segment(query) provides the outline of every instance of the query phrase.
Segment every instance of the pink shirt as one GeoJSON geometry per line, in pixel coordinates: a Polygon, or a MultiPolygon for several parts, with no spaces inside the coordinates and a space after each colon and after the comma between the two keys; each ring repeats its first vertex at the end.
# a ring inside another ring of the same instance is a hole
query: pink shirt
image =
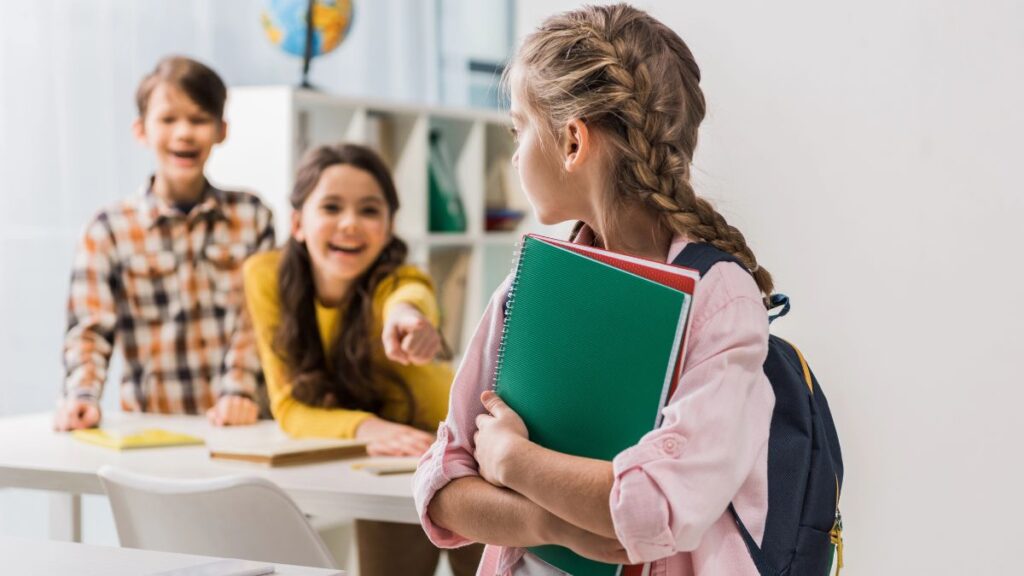
{"type": "MultiPolygon", "coordinates": [[[[767,450],[774,395],[762,368],[768,348],[768,321],[760,294],[751,276],[737,264],[725,263],[714,267],[696,286],[682,374],[676,391],[663,411],[663,426],[645,435],[638,444],[620,453],[613,461],[615,479],[609,500],[614,528],[632,563],[652,562],[651,575],[757,575],[757,571],[727,508],[731,501],[756,541],[761,542],[767,510],[767,450]]],[[[478,396],[491,386],[504,321],[502,305],[509,285],[508,279],[492,297],[455,377],[447,420],[440,425],[436,442],[422,458],[414,480],[414,495],[421,522],[429,538],[439,547],[449,548],[470,544],[469,540],[433,523],[426,510],[436,491],[455,479],[478,474],[472,446],[476,416],[484,411],[478,396]]],[[[478,572],[480,576],[518,576],[561,573],[521,549],[488,546],[478,572]]],[[[675,238],[665,261],[670,262],[687,244],[685,237],[675,238]]]]}

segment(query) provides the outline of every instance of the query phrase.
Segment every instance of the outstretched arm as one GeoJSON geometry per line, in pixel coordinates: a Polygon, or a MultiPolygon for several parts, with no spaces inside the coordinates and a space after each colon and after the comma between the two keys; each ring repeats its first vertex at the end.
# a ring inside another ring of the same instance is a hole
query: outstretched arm
{"type": "MultiPolygon", "coordinates": [[[[240,425],[256,423],[259,413],[259,407],[257,403],[259,382],[263,376],[254,331],[247,304],[243,297],[234,329],[229,336],[228,348],[221,369],[220,377],[214,382],[215,405],[207,411],[207,418],[216,425],[240,425]]],[[[257,234],[254,253],[264,252],[274,248],[275,236],[272,212],[260,203],[256,213],[255,226],[257,234]]],[[[236,274],[242,275],[242,271],[237,269],[236,274]]]]}
{"type": "Polygon", "coordinates": [[[62,396],[55,414],[54,425],[59,431],[97,426],[101,418],[99,401],[107,373],[107,367],[113,351],[117,320],[116,309],[112,287],[114,241],[105,216],[101,215],[88,226],[76,250],[71,277],[67,313],[68,321],[63,350],[65,377],[62,396]]]}

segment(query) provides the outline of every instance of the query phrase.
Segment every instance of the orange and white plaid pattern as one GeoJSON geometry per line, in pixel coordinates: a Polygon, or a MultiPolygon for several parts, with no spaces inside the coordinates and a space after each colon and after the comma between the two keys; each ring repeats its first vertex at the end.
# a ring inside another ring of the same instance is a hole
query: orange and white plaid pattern
{"type": "Polygon", "coordinates": [[[242,292],[241,263],[251,254],[274,247],[272,212],[254,195],[217,189],[208,185],[200,202],[186,214],[155,196],[147,186],[143,194],[99,213],[87,227],[74,256],[68,306],[68,324],[64,344],[65,396],[99,401],[115,343],[121,347],[125,362],[120,402],[124,410],[169,413],[201,413],[224,394],[242,394],[256,399],[262,379],[257,351],[242,292]]]}

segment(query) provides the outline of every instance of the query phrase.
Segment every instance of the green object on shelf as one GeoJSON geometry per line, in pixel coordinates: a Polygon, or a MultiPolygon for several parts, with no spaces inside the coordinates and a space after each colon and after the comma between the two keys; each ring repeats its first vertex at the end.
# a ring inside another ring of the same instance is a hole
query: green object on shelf
{"type": "Polygon", "coordinates": [[[429,228],[431,232],[465,232],[467,228],[466,216],[459,192],[455,171],[440,131],[434,129],[430,134],[430,142],[428,168],[429,194],[429,228]]]}

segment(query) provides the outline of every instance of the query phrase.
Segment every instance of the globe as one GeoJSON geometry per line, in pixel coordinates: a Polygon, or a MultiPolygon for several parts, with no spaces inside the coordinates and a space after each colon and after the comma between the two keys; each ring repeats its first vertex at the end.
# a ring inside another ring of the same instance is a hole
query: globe
{"type": "MultiPolygon", "coordinates": [[[[304,58],[307,38],[307,14],[310,4],[310,0],[268,0],[261,15],[261,22],[265,33],[270,42],[289,54],[304,58]]],[[[350,30],[354,16],[352,0],[312,0],[313,26],[311,55],[314,57],[329,53],[340,45],[350,30]]]]}

